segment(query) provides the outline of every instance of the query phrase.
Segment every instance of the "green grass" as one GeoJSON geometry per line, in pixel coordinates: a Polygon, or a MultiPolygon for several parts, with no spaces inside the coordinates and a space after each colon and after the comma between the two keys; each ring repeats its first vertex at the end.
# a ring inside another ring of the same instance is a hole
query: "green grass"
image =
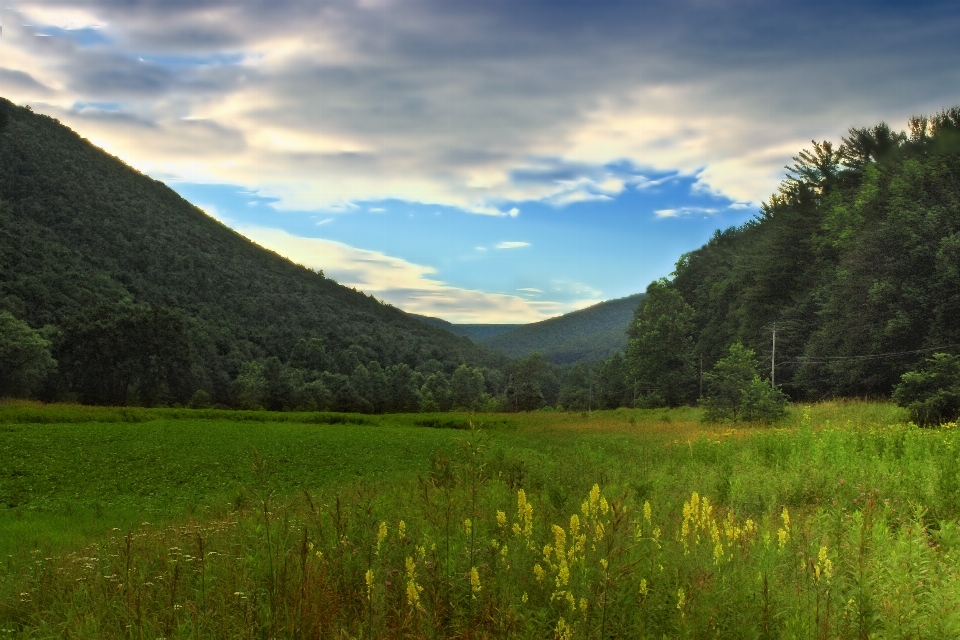
{"type": "Polygon", "coordinates": [[[0,574],[0,635],[96,637],[563,637],[747,637],[766,638],[955,637],[960,631],[960,533],[960,443],[954,429],[917,429],[897,407],[882,403],[838,402],[796,408],[778,425],[706,425],[694,409],[472,416],[488,430],[467,431],[470,415],[352,416],[135,410],[99,409],[18,405],[0,409],[0,462],[18,474],[0,476],[0,495],[17,493],[21,502],[0,512],[8,558],[0,574]],[[518,506],[520,490],[530,506],[529,521],[518,506]]]}

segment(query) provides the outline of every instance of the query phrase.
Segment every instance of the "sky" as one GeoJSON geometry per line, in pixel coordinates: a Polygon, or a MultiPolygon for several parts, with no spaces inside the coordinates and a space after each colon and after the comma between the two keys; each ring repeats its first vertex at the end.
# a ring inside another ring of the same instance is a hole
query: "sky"
{"type": "Polygon", "coordinates": [[[775,191],[792,157],[815,140],[839,141],[849,128],[885,122],[903,130],[908,117],[960,105],[960,4],[953,2],[777,2],[769,0],[251,0],[232,2],[199,0],[10,0],[0,3],[0,96],[52,116],[260,245],[411,312],[463,323],[529,323],[644,290],[656,278],[668,277],[679,256],[702,245],[716,230],[746,223],[775,191]]]}

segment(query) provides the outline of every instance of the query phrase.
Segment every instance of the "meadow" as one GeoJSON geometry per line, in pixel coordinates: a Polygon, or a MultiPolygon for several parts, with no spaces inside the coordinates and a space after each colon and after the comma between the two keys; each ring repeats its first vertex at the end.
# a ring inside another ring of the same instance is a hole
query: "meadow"
{"type": "Polygon", "coordinates": [[[347,415],[84,407],[22,403],[0,406],[0,637],[143,638],[872,638],[957,637],[960,633],[960,466],[955,428],[919,429],[890,403],[839,402],[794,407],[778,425],[705,424],[697,410],[625,410],[587,413],[347,415]]]}

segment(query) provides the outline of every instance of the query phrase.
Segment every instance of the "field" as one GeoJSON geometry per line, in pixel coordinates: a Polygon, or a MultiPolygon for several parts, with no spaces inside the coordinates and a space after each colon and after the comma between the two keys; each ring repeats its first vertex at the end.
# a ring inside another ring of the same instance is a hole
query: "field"
{"type": "Polygon", "coordinates": [[[955,429],[917,429],[896,406],[879,403],[846,402],[794,407],[786,420],[776,425],[705,425],[696,410],[624,410],[588,413],[357,415],[102,408],[16,403],[0,404],[0,637],[143,638],[618,638],[704,637],[784,638],[957,637],[960,633],[960,470],[955,429]]]}

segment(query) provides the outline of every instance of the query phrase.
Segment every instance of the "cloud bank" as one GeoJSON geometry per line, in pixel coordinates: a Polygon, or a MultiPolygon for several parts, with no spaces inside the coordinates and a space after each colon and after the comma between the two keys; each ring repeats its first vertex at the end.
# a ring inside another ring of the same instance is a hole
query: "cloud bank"
{"type": "Polygon", "coordinates": [[[471,212],[516,216],[509,202],[542,201],[558,206],[613,197],[643,178],[608,169],[623,160],[637,167],[697,176],[699,187],[746,203],[764,200],[775,187],[789,158],[813,138],[838,137],[846,126],[870,124],[883,117],[899,126],[909,114],[960,103],[960,51],[953,39],[960,30],[960,14],[953,3],[765,3],[753,0],[608,2],[393,0],[253,0],[237,3],[210,0],[135,2],[52,0],[42,3],[20,2],[5,10],[0,93],[59,118],[98,144],[151,173],[186,180],[244,185],[280,198],[278,206],[298,209],[337,208],[358,200],[397,199],[457,206],[471,212]]]}

